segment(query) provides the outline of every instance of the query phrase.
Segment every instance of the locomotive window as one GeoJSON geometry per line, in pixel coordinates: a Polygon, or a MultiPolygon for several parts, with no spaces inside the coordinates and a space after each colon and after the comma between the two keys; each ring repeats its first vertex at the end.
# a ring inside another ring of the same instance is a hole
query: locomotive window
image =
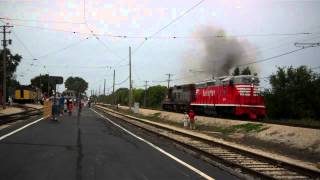
{"type": "Polygon", "coordinates": [[[202,88],[206,87],[206,83],[200,83],[202,84],[198,84],[197,83],[196,88],[202,88]]]}
{"type": "Polygon", "coordinates": [[[216,84],[213,80],[212,82],[207,82],[207,86],[214,86],[216,84]]]}

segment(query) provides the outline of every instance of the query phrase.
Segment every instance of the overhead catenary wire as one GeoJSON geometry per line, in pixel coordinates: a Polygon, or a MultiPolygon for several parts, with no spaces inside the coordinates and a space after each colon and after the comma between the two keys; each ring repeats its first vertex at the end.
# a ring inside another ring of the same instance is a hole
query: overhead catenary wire
{"type": "Polygon", "coordinates": [[[25,44],[18,36],[13,30],[12,32],[14,36],[17,40],[28,53],[31,58],[36,59],[34,55],[33,54],[25,44]]]}
{"type": "Polygon", "coordinates": [[[93,37],[95,37],[96,40],[111,53],[122,61],[125,60],[125,59],[116,53],[107,45],[97,36],[89,26],[88,22],[87,24],[86,9],[86,0],[83,0],[83,17],[84,23],[89,31],[93,37]]]}
{"type": "MultiPolygon", "coordinates": [[[[217,38],[238,37],[265,37],[292,36],[296,36],[309,35],[320,34],[320,32],[298,32],[296,33],[275,33],[255,34],[240,34],[220,35],[214,35],[202,36],[178,36],[180,35],[174,36],[165,36],[167,35],[161,36],[155,36],[151,37],[145,36],[140,36],[120,35],[116,35],[109,33],[102,33],[104,34],[99,33],[95,33],[94,32],[95,36],[103,37],[103,36],[107,37],[123,39],[155,39],[159,40],[163,39],[167,40],[170,39],[174,40],[181,39],[193,39],[198,40],[196,39],[211,38],[217,38]]],[[[46,30],[50,31],[59,32],[69,33],[87,35],[92,35],[91,33],[71,30],[62,29],[52,28],[41,26],[37,26],[21,24],[14,23],[10,22],[10,24],[14,25],[14,26],[38,29],[42,30],[46,30]]],[[[7,23],[9,22],[2,21],[2,22],[7,23]]],[[[85,23],[82,24],[85,25],[85,23]]]]}
{"type": "Polygon", "coordinates": [[[50,55],[55,54],[70,48],[78,45],[86,40],[87,40],[91,37],[88,37],[84,38],[78,41],[73,43],[66,46],[50,52],[40,56],[35,59],[41,59],[49,56],[50,55]]]}
{"type": "Polygon", "coordinates": [[[4,17],[0,17],[0,20],[12,21],[29,22],[33,22],[46,23],[61,24],[84,24],[84,22],[80,22],[64,21],[48,20],[42,20],[32,19],[28,19],[12,18],[4,17]]]}
{"type": "Polygon", "coordinates": [[[238,63],[237,67],[247,66],[248,65],[264,62],[269,61],[276,58],[284,56],[290,54],[303,50],[309,48],[314,47],[312,46],[310,47],[304,47],[293,50],[280,54],[270,57],[255,61],[247,63],[239,64],[238,63]]]}
{"type": "Polygon", "coordinates": [[[146,38],[133,50],[133,54],[137,52],[144,44],[148,39],[149,38],[151,38],[159,33],[177,21],[187,14],[195,8],[197,7],[205,1],[206,0],[201,0],[190,8],[188,9],[180,15],[161,28],[150,36],[146,38]]]}

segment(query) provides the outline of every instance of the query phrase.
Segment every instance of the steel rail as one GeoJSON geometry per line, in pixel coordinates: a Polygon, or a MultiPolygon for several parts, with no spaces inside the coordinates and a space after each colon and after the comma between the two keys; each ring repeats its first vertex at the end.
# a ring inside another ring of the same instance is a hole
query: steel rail
{"type": "Polygon", "coordinates": [[[24,120],[32,116],[39,115],[41,115],[43,112],[43,108],[38,109],[34,108],[30,109],[32,110],[28,110],[17,113],[5,115],[1,115],[0,118],[0,125],[7,124],[7,123],[19,120],[24,120]]]}

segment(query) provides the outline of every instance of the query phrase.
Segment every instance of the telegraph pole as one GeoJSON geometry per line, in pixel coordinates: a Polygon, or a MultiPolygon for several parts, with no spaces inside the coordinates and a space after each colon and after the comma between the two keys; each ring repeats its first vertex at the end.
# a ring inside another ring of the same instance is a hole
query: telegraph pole
{"type": "Polygon", "coordinates": [[[147,103],[146,102],[147,98],[146,100],[147,96],[147,90],[148,82],[150,81],[145,81],[145,86],[144,99],[144,106],[145,108],[147,103]]]}
{"type": "Polygon", "coordinates": [[[6,71],[7,60],[6,51],[7,42],[8,40],[9,46],[11,43],[11,39],[7,40],[6,40],[6,35],[8,32],[8,34],[12,32],[8,31],[6,31],[8,27],[9,28],[13,27],[14,26],[4,25],[3,26],[0,26],[1,27],[3,28],[3,31],[0,33],[3,33],[3,39],[2,43],[3,47],[3,53],[2,51],[3,55],[3,86],[2,101],[3,109],[6,109],[6,76],[7,78],[6,71]]]}
{"type": "Polygon", "coordinates": [[[106,83],[106,79],[104,79],[104,89],[103,93],[104,97],[106,94],[105,89],[106,83]]]}
{"type": "Polygon", "coordinates": [[[115,91],[115,71],[114,69],[113,78],[113,90],[112,94],[113,100],[113,104],[115,104],[115,93],[114,95],[115,91]]]}
{"type": "Polygon", "coordinates": [[[129,110],[131,110],[132,106],[132,86],[131,71],[131,48],[129,45],[129,110]]]}
{"type": "Polygon", "coordinates": [[[171,77],[173,74],[167,73],[169,74],[165,74],[168,75],[168,81],[167,79],[168,83],[167,87],[169,90],[170,85],[171,77]]]}

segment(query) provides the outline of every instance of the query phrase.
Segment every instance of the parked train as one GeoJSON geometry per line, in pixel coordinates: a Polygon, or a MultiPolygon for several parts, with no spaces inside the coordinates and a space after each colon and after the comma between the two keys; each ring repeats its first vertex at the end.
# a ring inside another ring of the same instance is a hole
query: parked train
{"type": "Polygon", "coordinates": [[[34,103],[41,102],[42,100],[42,93],[40,89],[36,87],[31,85],[25,86],[26,85],[21,85],[20,87],[15,90],[15,94],[14,101],[18,103],[34,103]]]}
{"type": "Polygon", "coordinates": [[[264,99],[259,88],[259,81],[258,77],[251,75],[240,75],[238,76],[224,76],[207,81],[194,84],[190,84],[180,85],[169,88],[168,95],[162,106],[164,110],[180,112],[189,110],[190,108],[200,114],[217,115],[225,115],[246,116],[251,119],[263,118],[266,114],[264,99]]]}

